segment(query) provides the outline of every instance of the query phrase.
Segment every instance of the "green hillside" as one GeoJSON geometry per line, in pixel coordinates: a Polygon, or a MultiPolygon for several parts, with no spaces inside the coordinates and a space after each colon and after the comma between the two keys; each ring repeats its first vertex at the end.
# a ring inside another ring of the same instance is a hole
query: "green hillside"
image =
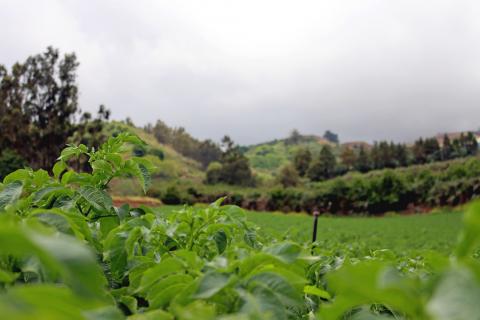
{"type": "Polygon", "coordinates": [[[315,155],[319,153],[323,145],[328,144],[332,147],[335,153],[339,154],[339,149],[338,145],[331,143],[320,137],[314,136],[302,136],[301,141],[294,144],[287,139],[276,140],[260,144],[249,146],[245,148],[246,150],[245,154],[249,160],[251,166],[257,173],[265,175],[271,175],[284,165],[288,164],[293,158],[298,149],[303,148],[309,148],[313,155],[315,155]]]}
{"type": "MultiPolygon", "coordinates": [[[[204,178],[204,173],[200,168],[200,164],[194,160],[183,156],[177,152],[171,147],[167,145],[161,144],[152,135],[147,133],[140,128],[136,128],[119,122],[112,122],[107,125],[106,132],[108,136],[120,131],[128,131],[137,135],[148,144],[144,158],[150,160],[156,168],[152,175],[152,186],[159,186],[175,182],[175,184],[184,182],[195,183],[201,183],[204,178]]],[[[132,179],[128,180],[122,179],[122,181],[113,181],[111,185],[111,192],[116,195],[138,195],[142,193],[139,185],[132,179]]],[[[131,152],[135,152],[132,148],[131,152]]]]}

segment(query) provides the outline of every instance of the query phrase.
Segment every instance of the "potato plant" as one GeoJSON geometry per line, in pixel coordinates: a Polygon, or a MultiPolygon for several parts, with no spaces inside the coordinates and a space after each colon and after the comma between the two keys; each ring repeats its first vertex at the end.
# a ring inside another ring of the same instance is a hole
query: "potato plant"
{"type": "Polygon", "coordinates": [[[0,189],[0,317],[7,319],[322,319],[476,319],[480,313],[480,268],[475,252],[480,238],[480,204],[473,204],[465,215],[465,224],[454,255],[449,258],[435,252],[426,252],[416,257],[398,256],[387,250],[376,250],[367,255],[358,254],[366,250],[327,250],[319,244],[297,243],[259,232],[258,227],[248,221],[242,209],[235,206],[222,206],[222,198],[205,208],[185,207],[165,216],[148,207],[131,208],[127,205],[115,207],[108,192],[108,184],[113,178],[136,177],[144,190],[148,189],[152,167],[146,160],[123,154],[127,143],[144,148],[144,143],[134,135],[123,133],[110,139],[97,150],[72,145],[63,150],[50,175],[42,170],[20,169],[6,176],[0,189]],[[92,172],[75,172],[70,165],[80,157],[88,159],[92,172]]]}

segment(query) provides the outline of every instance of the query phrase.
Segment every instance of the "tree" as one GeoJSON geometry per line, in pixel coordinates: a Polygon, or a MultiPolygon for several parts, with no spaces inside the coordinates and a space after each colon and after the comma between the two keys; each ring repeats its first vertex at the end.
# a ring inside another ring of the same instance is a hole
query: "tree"
{"type": "Polygon", "coordinates": [[[428,162],[433,162],[441,160],[441,150],[437,139],[435,138],[428,138],[430,139],[425,139],[423,147],[424,147],[424,152],[428,162]]]}
{"type": "Polygon", "coordinates": [[[209,164],[220,159],[222,153],[220,149],[217,144],[216,144],[211,140],[206,140],[199,143],[198,147],[197,154],[195,157],[196,161],[197,159],[201,164],[203,168],[207,168],[209,164]]]}
{"type": "Polygon", "coordinates": [[[468,155],[474,155],[477,153],[478,149],[478,143],[475,136],[472,132],[468,132],[466,138],[465,136],[464,144],[468,155]]]}
{"type": "Polygon", "coordinates": [[[159,143],[172,145],[173,149],[183,155],[199,162],[204,170],[206,169],[211,162],[220,160],[222,152],[217,144],[210,140],[201,141],[191,136],[183,127],[173,128],[168,127],[163,121],[157,120],[155,126],[149,125],[145,126],[144,130],[153,134],[159,143]]]}
{"type": "Polygon", "coordinates": [[[290,135],[285,141],[286,144],[289,145],[293,145],[297,144],[301,142],[302,136],[297,129],[293,129],[290,134],[290,135]]]}
{"type": "Polygon", "coordinates": [[[370,155],[372,166],[373,169],[383,169],[385,166],[378,142],[375,142],[371,150],[370,155]]]}
{"type": "Polygon", "coordinates": [[[369,155],[363,146],[360,146],[360,147],[356,160],[355,165],[355,169],[363,173],[368,172],[371,168],[371,164],[369,155]]]}
{"type": "Polygon", "coordinates": [[[342,164],[346,167],[347,170],[350,170],[354,168],[356,160],[356,156],[354,152],[349,146],[343,148],[340,156],[342,164]]]}
{"type": "Polygon", "coordinates": [[[299,175],[297,171],[293,165],[289,164],[281,168],[280,173],[278,178],[278,182],[285,188],[290,187],[294,187],[298,185],[299,181],[299,175]]]}
{"type": "Polygon", "coordinates": [[[324,133],[323,138],[324,138],[328,141],[332,143],[338,144],[339,143],[339,139],[338,135],[329,130],[328,130],[324,133]]]}
{"type": "Polygon", "coordinates": [[[170,144],[172,139],[172,131],[163,121],[159,120],[157,120],[157,121],[151,130],[157,141],[163,144],[170,144]]]}
{"type": "Polygon", "coordinates": [[[298,149],[294,156],[293,163],[295,168],[300,176],[304,177],[310,165],[312,159],[312,155],[309,149],[307,148],[301,148],[299,149],[298,149]]]}
{"type": "Polygon", "coordinates": [[[312,162],[310,168],[308,169],[307,176],[313,181],[319,181],[331,178],[334,176],[336,164],[336,160],[335,156],[332,151],[331,147],[327,145],[324,145],[317,159],[312,162]]]}
{"type": "Polygon", "coordinates": [[[0,149],[10,148],[26,158],[34,168],[49,168],[66,142],[75,129],[74,121],[78,108],[78,89],[76,81],[76,71],[79,64],[74,53],[65,55],[61,58],[58,50],[48,47],[45,52],[28,58],[24,63],[16,63],[9,74],[5,67],[0,67],[0,113],[2,133],[0,140],[0,149]]]}
{"type": "Polygon", "coordinates": [[[414,163],[418,164],[422,164],[426,162],[427,158],[426,156],[424,144],[424,140],[421,138],[417,140],[416,140],[412,149],[414,159],[414,163]]]}
{"type": "Polygon", "coordinates": [[[403,144],[396,144],[398,145],[394,146],[395,159],[396,159],[397,166],[401,166],[404,167],[409,165],[409,154],[407,146],[403,144]]]}
{"type": "Polygon", "coordinates": [[[252,185],[254,181],[252,173],[250,168],[248,159],[240,152],[238,147],[229,136],[225,136],[222,140],[222,146],[223,152],[220,161],[220,167],[216,164],[211,166],[207,169],[207,183],[224,183],[232,185],[244,185],[242,186],[252,185]]]}
{"type": "Polygon", "coordinates": [[[448,160],[452,158],[453,154],[453,147],[450,140],[449,136],[446,133],[443,138],[442,155],[442,160],[448,160]]]}

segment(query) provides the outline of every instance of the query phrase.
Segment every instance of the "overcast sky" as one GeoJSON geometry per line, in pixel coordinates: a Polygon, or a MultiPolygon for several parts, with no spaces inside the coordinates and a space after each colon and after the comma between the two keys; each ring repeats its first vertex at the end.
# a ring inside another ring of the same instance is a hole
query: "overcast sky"
{"type": "Polygon", "coordinates": [[[286,136],[294,127],[307,134],[322,134],[327,128],[338,133],[342,141],[386,139],[408,141],[421,135],[432,135],[438,132],[477,129],[480,125],[480,1],[405,0],[297,1],[265,0],[191,0],[79,1],[71,0],[0,0],[0,63],[8,65],[42,51],[50,44],[64,52],[76,52],[81,64],[79,71],[80,101],[82,110],[95,111],[101,103],[111,109],[115,119],[131,117],[138,126],[160,119],[173,126],[183,126],[196,137],[218,140],[226,133],[243,145],[286,136]]]}

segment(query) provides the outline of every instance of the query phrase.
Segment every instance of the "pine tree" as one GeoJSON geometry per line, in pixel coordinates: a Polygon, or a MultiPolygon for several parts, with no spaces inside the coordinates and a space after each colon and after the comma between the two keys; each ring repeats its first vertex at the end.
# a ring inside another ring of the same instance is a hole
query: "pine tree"
{"type": "Polygon", "coordinates": [[[453,147],[450,140],[449,136],[446,133],[443,138],[442,155],[442,160],[448,160],[452,158],[453,154],[453,147]]]}
{"type": "Polygon", "coordinates": [[[371,169],[371,165],[369,155],[363,146],[361,146],[358,153],[355,164],[355,169],[362,173],[367,172],[371,169]]]}
{"type": "Polygon", "coordinates": [[[319,181],[331,178],[334,176],[336,164],[336,160],[335,156],[332,151],[331,147],[327,145],[324,145],[317,159],[313,161],[306,175],[313,181],[319,181]]]}

